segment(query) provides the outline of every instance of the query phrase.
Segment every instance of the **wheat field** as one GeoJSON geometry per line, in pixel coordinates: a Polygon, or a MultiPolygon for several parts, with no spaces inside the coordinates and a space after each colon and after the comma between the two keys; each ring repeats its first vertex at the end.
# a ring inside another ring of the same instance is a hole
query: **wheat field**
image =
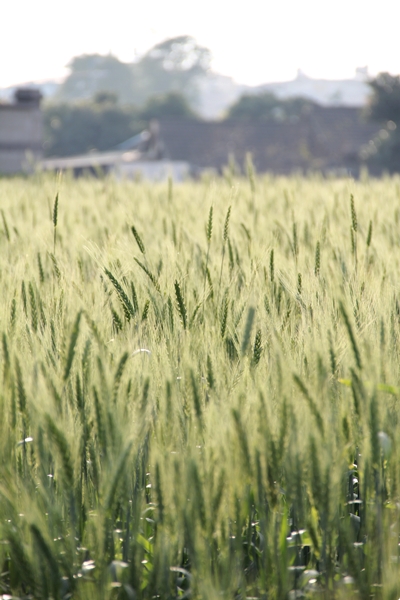
{"type": "Polygon", "coordinates": [[[246,178],[227,168],[223,177],[205,176],[198,182],[156,184],[38,174],[28,178],[0,179],[0,356],[0,599],[195,599],[398,598],[400,594],[399,534],[400,498],[400,178],[350,179],[294,176],[290,178],[255,175],[249,163],[246,178]]]}

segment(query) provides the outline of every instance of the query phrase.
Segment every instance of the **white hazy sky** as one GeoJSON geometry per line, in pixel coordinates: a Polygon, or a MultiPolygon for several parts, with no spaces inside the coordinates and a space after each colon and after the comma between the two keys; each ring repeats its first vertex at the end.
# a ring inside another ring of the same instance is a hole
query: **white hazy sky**
{"type": "Polygon", "coordinates": [[[252,85],[294,79],[298,67],[309,76],[335,79],[352,77],[356,67],[368,65],[371,75],[384,71],[400,74],[400,0],[329,0],[243,0],[235,2],[226,0],[115,0],[106,3],[99,0],[0,0],[0,87],[28,81],[59,77],[67,73],[65,67],[73,56],[85,53],[112,53],[124,61],[131,61],[157,43],[169,37],[186,34],[194,36],[198,43],[209,48],[213,55],[212,69],[232,77],[238,82],[252,85]]]}

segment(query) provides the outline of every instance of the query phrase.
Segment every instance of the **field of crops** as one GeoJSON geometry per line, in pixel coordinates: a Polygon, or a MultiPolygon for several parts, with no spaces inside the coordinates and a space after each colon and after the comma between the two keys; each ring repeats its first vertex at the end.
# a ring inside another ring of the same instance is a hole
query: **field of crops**
{"type": "Polygon", "coordinates": [[[246,178],[227,170],[225,177],[173,185],[36,175],[26,179],[0,179],[0,598],[97,600],[200,599],[400,598],[400,179],[369,180],[255,177],[250,168],[246,178]]]}

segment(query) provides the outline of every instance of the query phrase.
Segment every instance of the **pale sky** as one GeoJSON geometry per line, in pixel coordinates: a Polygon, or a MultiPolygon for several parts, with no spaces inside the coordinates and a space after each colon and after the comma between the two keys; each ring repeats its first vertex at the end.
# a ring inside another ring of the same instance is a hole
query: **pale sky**
{"type": "Polygon", "coordinates": [[[251,85],[294,79],[298,68],[310,76],[330,79],[351,78],[357,67],[368,66],[372,76],[383,70],[400,75],[400,0],[337,0],[328,2],[321,0],[249,0],[236,2],[225,0],[135,0],[114,0],[103,3],[99,0],[0,0],[0,87],[30,81],[61,77],[67,73],[65,67],[73,56],[88,53],[112,53],[122,60],[130,62],[155,44],[167,38],[186,34],[195,37],[198,43],[209,48],[213,55],[212,70],[234,77],[237,82],[251,85]]]}

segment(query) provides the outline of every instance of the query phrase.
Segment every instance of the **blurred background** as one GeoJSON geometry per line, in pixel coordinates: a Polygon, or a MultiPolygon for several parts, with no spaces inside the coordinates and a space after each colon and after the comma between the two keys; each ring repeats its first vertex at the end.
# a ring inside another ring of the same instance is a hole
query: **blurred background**
{"type": "MultiPolygon", "coordinates": [[[[206,169],[221,171],[228,162],[243,171],[250,155],[257,171],[283,173],[315,170],[356,175],[366,166],[373,174],[400,171],[400,55],[396,46],[399,6],[384,0],[371,11],[362,2],[323,4],[310,0],[300,4],[293,1],[278,4],[251,1],[237,8],[223,1],[189,5],[179,0],[144,6],[118,0],[103,10],[91,0],[55,6],[46,0],[39,0],[34,4],[5,6],[3,21],[6,25],[0,45],[0,173],[20,170],[30,151],[31,161],[91,155],[68,165],[80,170],[97,164],[108,169],[123,159],[127,163],[150,161],[186,162],[192,175],[206,169]]],[[[45,168],[64,168],[69,164],[51,162],[45,168]]]]}

